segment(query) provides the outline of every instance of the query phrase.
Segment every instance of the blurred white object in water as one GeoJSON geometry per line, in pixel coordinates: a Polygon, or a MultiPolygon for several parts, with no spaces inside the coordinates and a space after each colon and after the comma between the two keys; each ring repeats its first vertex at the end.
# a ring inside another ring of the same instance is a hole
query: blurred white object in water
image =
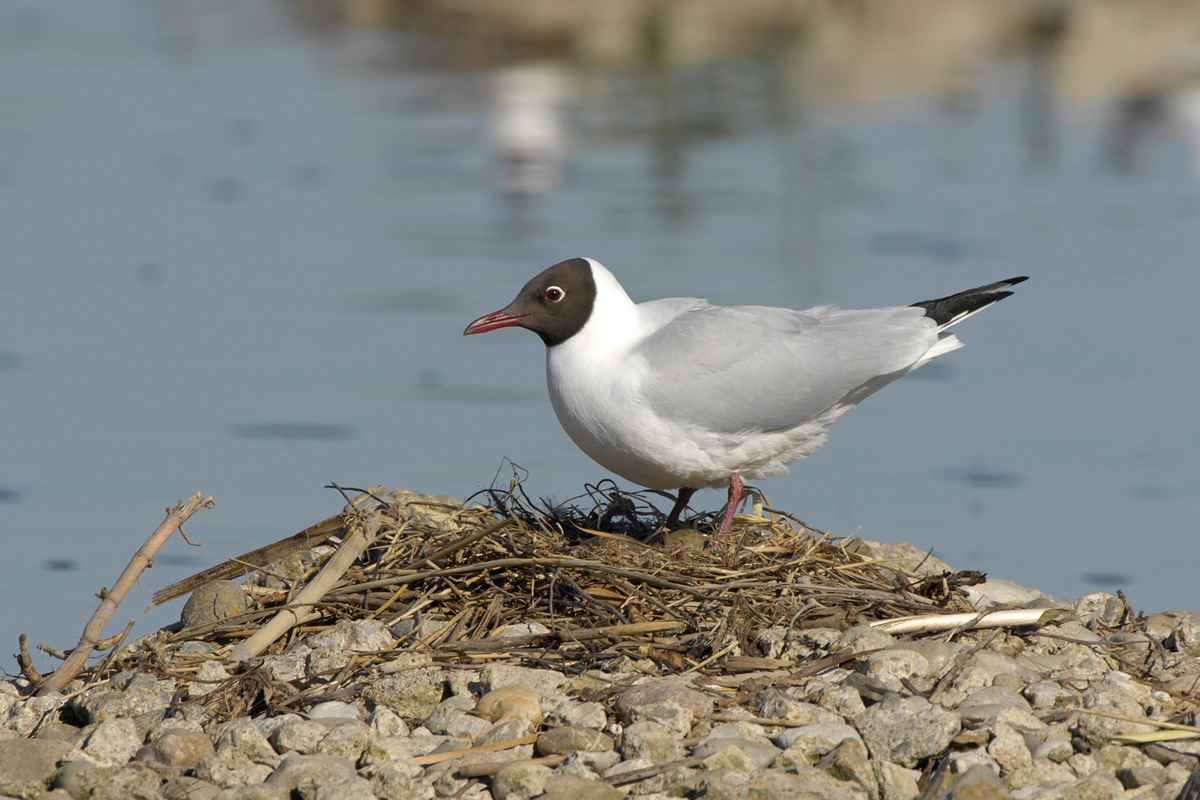
{"type": "Polygon", "coordinates": [[[568,94],[566,78],[560,66],[548,64],[529,64],[500,70],[492,78],[490,90],[491,102],[487,118],[486,145],[496,158],[497,181],[501,189],[511,194],[534,194],[542,192],[558,184],[562,176],[562,164],[566,147],[566,134],[562,114],[562,106],[568,94]]]}

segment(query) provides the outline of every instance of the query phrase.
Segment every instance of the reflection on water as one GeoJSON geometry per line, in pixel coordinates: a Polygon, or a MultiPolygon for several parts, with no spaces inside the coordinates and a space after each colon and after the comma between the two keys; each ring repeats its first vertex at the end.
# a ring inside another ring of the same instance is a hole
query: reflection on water
{"type": "Polygon", "coordinates": [[[235,438],[250,439],[278,439],[285,442],[294,442],[300,440],[325,440],[340,441],[353,439],[353,429],[346,425],[322,423],[305,423],[273,422],[271,423],[236,423],[230,426],[231,435],[235,438]]]}
{"type": "Polygon", "coordinates": [[[491,79],[486,141],[496,160],[496,182],[504,192],[516,195],[537,194],[555,186],[561,181],[566,144],[566,128],[562,116],[562,106],[567,96],[567,77],[559,67],[546,64],[509,67],[497,70],[491,79]]]}
{"type": "MultiPolygon", "coordinates": [[[[637,299],[693,293],[726,303],[878,305],[913,302],[1017,274],[1033,274],[1027,291],[961,330],[966,346],[847,414],[819,454],[761,488],[775,504],[837,534],[912,541],[964,568],[979,568],[1068,597],[1126,584],[1139,607],[1188,607],[1200,490],[1200,438],[1178,435],[1194,427],[1197,270],[1200,241],[1195,72],[1186,65],[1200,25],[1200,7],[1161,0],[795,3],[447,2],[172,4],[151,7],[112,0],[70,9],[30,1],[0,7],[0,167],[0,519],[21,563],[45,567],[5,575],[0,603],[42,615],[0,621],[0,643],[22,629],[60,645],[73,639],[96,590],[115,575],[172,501],[201,489],[219,501],[191,524],[206,550],[162,555],[142,582],[161,586],[202,565],[295,532],[342,507],[328,481],[467,495],[490,482],[506,456],[527,467],[530,495],[568,498],[606,477],[561,434],[545,396],[543,356],[535,339],[513,335],[463,345],[463,325],[506,302],[527,277],[566,256],[591,255],[608,264],[637,299]]],[[[695,508],[719,507],[718,493],[700,493],[695,508]]],[[[165,624],[178,608],[166,608],[146,624],[165,624]]]]}

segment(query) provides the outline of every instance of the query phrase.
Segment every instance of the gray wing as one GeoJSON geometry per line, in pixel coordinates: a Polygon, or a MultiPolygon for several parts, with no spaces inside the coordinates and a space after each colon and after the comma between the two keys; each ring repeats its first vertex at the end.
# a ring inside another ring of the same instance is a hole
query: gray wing
{"type": "Polygon", "coordinates": [[[789,429],[809,420],[843,401],[854,403],[912,368],[938,341],[936,325],[921,308],[908,307],[856,310],[822,307],[804,311],[752,306],[723,307],[694,304],[648,336],[634,351],[646,359],[651,377],[642,387],[644,397],[659,414],[718,433],[738,433],[789,429]]]}

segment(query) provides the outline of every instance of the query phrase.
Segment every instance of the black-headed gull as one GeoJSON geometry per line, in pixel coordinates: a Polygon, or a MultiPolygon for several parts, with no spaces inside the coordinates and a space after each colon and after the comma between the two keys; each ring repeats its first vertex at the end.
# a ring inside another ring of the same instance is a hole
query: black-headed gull
{"type": "Polygon", "coordinates": [[[947,328],[1013,293],[1007,289],[1027,279],[1018,277],[915,305],[859,310],[820,306],[804,311],[758,306],[716,306],[697,298],[669,298],[634,304],[611,272],[592,258],[574,258],[554,265],[529,281],[509,306],[473,321],[464,335],[517,325],[539,334],[547,348],[547,380],[551,401],[560,423],[577,446],[606,469],[630,481],[656,490],[680,489],[666,524],[671,529],[696,489],[729,484],[729,493],[718,536],[725,538],[743,494],[743,480],[785,475],[789,463],[808,457],[824,443],[828,426],[867,396],[939,356],[963,346],[947,328]]]}

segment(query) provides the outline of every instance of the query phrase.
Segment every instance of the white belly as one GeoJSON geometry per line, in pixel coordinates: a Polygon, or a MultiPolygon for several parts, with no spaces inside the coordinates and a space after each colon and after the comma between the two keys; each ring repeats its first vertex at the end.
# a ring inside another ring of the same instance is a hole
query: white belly
{"type": "Polygon", "coordinates": [[[593,364],[582,370],[564,358],[572,354],[562,346],[548,352],[547,375],[549,394],[559,422],[576,445],[600,465],[631,482],[653,489],[702,488],[724,485],[734,471],[751,480],[788,474],[787,464],[810,455],[824,443],[826,427],[847,409],[836,409],[792,430],[751,433],[733,436],[718,434],[659,417],[638,394],[644,376],[638,365],[624,362],[620,370],[608,370],[604,364],[593,364]]]}

